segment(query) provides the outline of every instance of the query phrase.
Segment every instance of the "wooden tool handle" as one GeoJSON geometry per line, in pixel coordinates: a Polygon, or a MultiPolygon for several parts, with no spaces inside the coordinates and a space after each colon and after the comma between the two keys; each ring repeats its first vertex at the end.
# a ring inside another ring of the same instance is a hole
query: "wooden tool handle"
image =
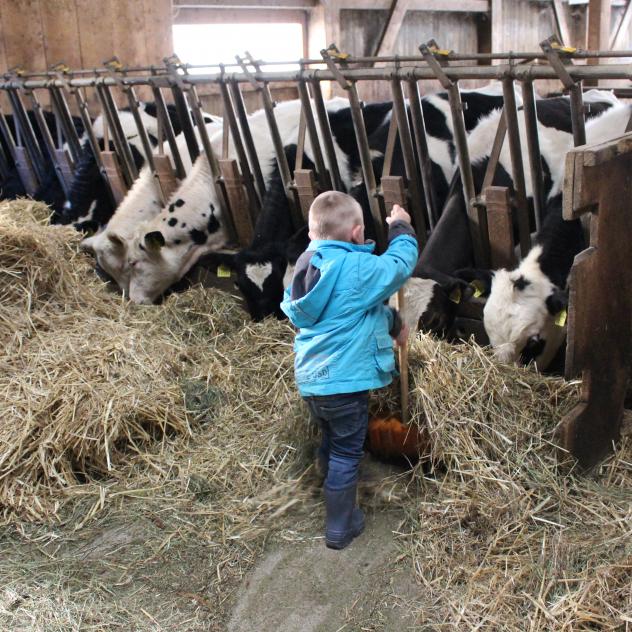
{"type": "MultiPolygon", "coordinates": [[[[404,344],[398,347],[398,352],[400,379],[400,390],[402,423],[407,424],[409,416],[408,409],[409,394],[408,375],[408,339],[404,344]]],[[[402,313],[404,309],[405,303],[404,289],[402,288],[397,291],[395,304],[398,312],[402,313]]]]}

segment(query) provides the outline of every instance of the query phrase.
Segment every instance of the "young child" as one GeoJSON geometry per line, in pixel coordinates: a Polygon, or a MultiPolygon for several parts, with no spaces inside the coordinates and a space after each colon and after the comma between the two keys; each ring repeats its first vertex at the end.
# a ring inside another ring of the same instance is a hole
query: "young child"
{"type": "Polygon", "coordinates": [[[395,364],[392,337],[403,343],[407,336],[398,314],[384,303],[411,275],[418,258],[417,241],[407,212],[395,204],[389,218],[388,250],[380,256],[373,255],[375,243],[365,242],[362,208],[351,196],[331,190],[318,196],[309,209],[309,247],[298,259],[291,285],[287,288],[281,307],[298,330],[295,341],[295,375],[299,390],[322,432],[319,460],[325,476],[324,489],[326,512],[325,544],[332,549],[344,549],[364,528],[364,513],[355,505],[358,471],[368,424],[368,390],[389,385],[395,371],[395,364]]]}

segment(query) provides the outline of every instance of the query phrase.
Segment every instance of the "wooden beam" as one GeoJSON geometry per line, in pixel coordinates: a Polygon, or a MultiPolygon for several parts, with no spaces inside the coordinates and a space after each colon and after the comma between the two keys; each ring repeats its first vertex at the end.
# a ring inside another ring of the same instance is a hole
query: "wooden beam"
{"type": "Polygon", "coordinates": [[[626,35],[628,35],[629,27],[632,16],[632,0],[628,0],[626,7],[622,15],[615,33],[610,43],[610,48],[613,50],[620,48],[626,35]]]}
{"type": "MultiPolygon", "coordinates": [[[[610,30],[611,0],[590,0],[589,4],[588,47],[589,50],[607,50],[610,43],[610,30]]],[[[598,64],[600,60],[596,59],[593,60],[589,59],[588,63],[598,64]]]]}
{"type": "MultiPolygon", "coordinates": [[[[410,0],[409,5],[409,10],[422,11],[462,12],[485,13],[489,11],[490,0],[410,0]]],[[[376,10],[374,9],[389,9],[391,5],[391,0],[340,0],[340,9],[376,10]]]]}
{"type": "Polygon", "coordinates": [[[174,9],[187,8],[228,8],[233,9],[237,8],[258,9],[268,10],[294,8],[295,9],[311,9],[316,8],[319,4],[318,0],[274,0],[274,3],[270,0],[174,0],[174,9]]]}
{"type": "Polygon", "coordinates": [[[393,0],[392,6],[392,10],[389,15],[375,54],[377,56],[387,56],[393,53],[398,35],[409,7],[409,0],[393,0]]]}
{"type": "MultiPolygon", "coordinates": [[[[504,42],[503,6],[503,0],[490,0],[491,26],[491,49],[492,53],[497,53],[505,51],[504,42]]],[[[501,63],[501,60],[493,60],[492,63],[497,64],[501,63]]]]}
{"type": "Polygon", "coordinates": [[[566,14],[562,0],[553,0],[552,6],[557,28],[561,41],[568,46],[572,45],[570,32],[566,18],[566,14]]]}

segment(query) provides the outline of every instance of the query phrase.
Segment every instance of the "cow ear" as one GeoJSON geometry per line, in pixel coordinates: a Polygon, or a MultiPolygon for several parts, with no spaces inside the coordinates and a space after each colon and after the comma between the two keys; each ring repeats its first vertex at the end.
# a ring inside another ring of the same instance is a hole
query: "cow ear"
{"type": "Polygon", "coordinates": [[[156,252],[160,250],[165,244],[165,240],[163,234],[159,231],[151,231],[153,232],[146,233],[144,237],[144,242],[147,249],[152,252],[156,252]]]}
{"type": "Polygon", "coordinates": [[[454,275],[467,283],[471,289],[469,292],[469,297],[473,296],[477,298],[482,296],[485,297],[489,296],[491,289],[494,273],[492,270],[482,269],[467,268],[465,269],[457,270],[454,275]]]}
{"type": "Polygon", "coordinates": [[[120,236],[115,233],[109,232],[106,233],[107,238],[111,243],[114,246],[118,248],[122,248],[124,245],[124,241],[120,236]]]}
{"type": "Polygon", "coordinates": [[[555,288],[551,294],[546,299],[546,306],[549,313],[554,316],[559,314],[568,308],[568,297],[565,292],[557,288],[555,288]]]}

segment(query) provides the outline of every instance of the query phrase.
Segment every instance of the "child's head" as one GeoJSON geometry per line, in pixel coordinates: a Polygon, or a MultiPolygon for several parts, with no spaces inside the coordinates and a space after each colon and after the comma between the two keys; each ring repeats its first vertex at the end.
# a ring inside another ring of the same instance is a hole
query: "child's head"
{"type": "Polygon", "coordinates": [[[362,209],[358,202],[349,195],[335,191],[328,191],[316,196],[309,210],[309,237],[313,240],[321,239],[343,241],[361,244],[364,243],[364,225],[362,209]]]}

